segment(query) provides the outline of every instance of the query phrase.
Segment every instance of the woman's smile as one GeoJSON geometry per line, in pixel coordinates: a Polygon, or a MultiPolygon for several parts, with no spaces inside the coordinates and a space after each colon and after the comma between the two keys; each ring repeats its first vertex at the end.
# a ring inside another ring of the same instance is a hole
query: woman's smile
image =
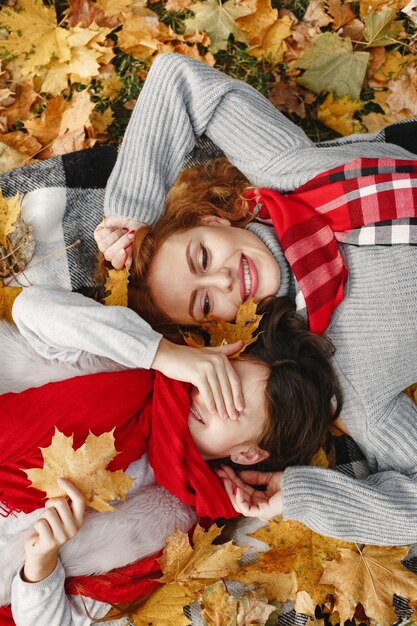
{"type": "Polygon", "coordinates": [[[242,304],[243,303],[252,298],[256,298],[256,294],[258,286],[258,273],[255,264],[250,257],[243,254],[242,253],[238,272],[239,280],[239,286],[242,304]]]}

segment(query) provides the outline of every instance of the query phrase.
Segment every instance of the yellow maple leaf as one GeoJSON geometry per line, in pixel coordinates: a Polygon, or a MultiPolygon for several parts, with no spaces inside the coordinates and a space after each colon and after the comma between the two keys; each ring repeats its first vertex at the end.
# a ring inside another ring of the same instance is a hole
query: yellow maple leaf
{"type": "Polygon", "coordinates": [[[19,294],[23,289],[14,287],[4,286],[2,281],[0,281],[0,319],[3,319],[9,323],[13,323],[12,313],[12,309],[14,301],[19,294]]]}
{"type": "Polygon", "coordinates": [[[297,578],[294,571],[288,573],[264,571],[257,562],[245,567],[231,578],[241,582],[246,585],[259,584],[265,589],[269,601],[277,601],[284,602],[288,600],[294,600],[297,592],[297,578]]]}
{"type": "Polygon", "coordinates": [[[271,4],[271,0],[245,0],[244,4],[250,7],[253,11],[250,15],[238,18],[236,21],[238,27],[247,33],[249,46],[257,46],[261,45],[264,38],[268,31],[276,21],[278,18],[278,13],[277,9],[273,8],[271,4]]]}
{"type": "Polygon", "coordinates": [[[8,246],[7,235],[9,235],[13,230],[14,225],[20,214],[21,210],[21,205],[18,193],[13,198],[9,199],[4,198],[0,188],[0,244],[6,247],[8,246]]]}
{"type": "Polygon", "coordinates": [[[125,268],[121,270],[110,269],[108,272],[108,277],[105,284],[105,289],[108,294],[104,299],[104,304],[114,306],[127,306],[128,302],[128,292],[129,270],[125,268]]]}
{"type": "Polygon", "coordinates": [[[351,618],[358,603],[362,604],[366,614],[371,621],[379,626],[389,626],[398,619],[393,606],[393,598],[394,594],[415,600],[417,587],[417,575],[406,568],[400,561],[409,553],[409,547],[389,547],[367,546],[362,551],[341,549],[337,559],[325,564],[325,570],[319,584],[333,585],[336,591],[335,609],[339,612],[342,624],[351,618]]]}
{"type": "Polygon", "coordinates": [[[287,45],[285,41],[291,34],[292,20],[288,15],[284,15],[283,17],[277,20],[266,33],[260,46],[250,47],[248,51],[255,56],[260,59],[264,58],[275,64],[280,63],[283,59],[284,54],[288,49],[287,45]]]}
{"type": "Polygon", "coordinates": [[[121,470],[113,472],[106,470],[107,465],[118,453],[114,446],[114,438],[113,431],[97,436],[90,433],[83,445],[76,450],[73,449],[73,436],[67,437],[57,429],[48,448],[41,448],[44,461],[43,468],[24,470],[32,484],[36,488],[46,492],[48,498],[60,497],[66,494],[59,487],[57,483],[58,478],[63,477],[74,483],[83,494],[88,505],[98,511],[109,511],[116,510],[109,504],[110,500],[125,500],[126,494],[134,481],[121,470]]]}
{"type": "Polygon", "coordinates": [[[0,174],[8,171],[16,167],[20,167],[29,163],[31,161],[26,154],[20,150],[8,145],[9,144],[3,141],[4,135],[0,135],[0,174]]]}
{"type": "Polygon", "coordinates": [[[134,626],[186,626],[190,625],[190,621],[184,614],[183,607],[196,599],[194,594],[190,593],[182,586],[175,584],[165,585],[153,593],[143,606],[138,609],[133,615],[134,626]]]}
{"type": "Polygon", "coordinates": [[[329,466],[329,461],[323,447],[320,447],[318,451],[314,454],[310,461],[310,465],[318,467],[328,468],[329,466]]]}
{"type": "Polygon", "coordinates": [[[411,54],[403,55],[397,50],[386,51],[384,63],[373,73],[372,78],[380,83],[386,83],[390,80],[394,80],[399,77],[399,76],[407,66],[416,62],[416,56],[411,54]]]}
{"type": "MultiPolygon", "coordinates": [[[[202,321],[200,325],[201,329],[210,335],[210,346],[215,347],[233,343],[239,340],[243,341],[244,345],[240,351],[233,355],[233,358],[237,358],[245,349],[249,345],[255,342],[257,338],[254,334],[258,327],[263,315],[256,314],[257,305],[252,299],[240,305],[234,323],[227,322],[221,318],[211,316],[202,321]]],[[[204,347],[203,343],[196,333],[192,332],[184,332],[183,336],[187,344],[196,347],[204,347]]]]}
{"type": "Polygon", "coordinates": [[[155,13],[153,16],[134,15],[127,20],[122,29],[118,34],[118,47],[123,51],[139,59],[146,59],[150,56],[162,46],[162,41],[169,33],[168,27],[159,21],[158,17],[155,13]]]}
{"type": "Polygon", "coordinates": [[[0,41],[0,48],[13,55],[23,55],[25,59],[22,64],[22,71],[24,75],[33,76],[39,68],[47,64],[54,58],[62,62],[70,61],[70,51],[67,41],[69,32],[58,25],[54,7],[46,7],[41,0],[19,0],[17,7],[3,7],[0,16],[0,24],[9,31],[9,38],[0,41]]]}
{"type": "Polygon", "coordinates": [[[334,591],[333,587],[320,582],[324,569],[325,562],[337,558],[340,549],[355,550],[355,544],[340,540],[321,536],[300,523],[294,521],[272,520],[267,525],[254,533],[253,537],[270,545],[269,551],[261,555],[256,567],[264,573],[295,573],[297,580],[297,592],[295,596],[295,609],[313,617],[315,606],[324,603],[326,596],[334,591]]]}
{"type": "Polygon", "coordinates": [[[363,102],[356,100],[351,100],[349,97],[335,98],[331,92],[322,103],[318,106],[318,118],[322,123],[344,136],[354,133],[363,133],[367,130],[360,121],[353,118],[353,114],[363,108],[363,102]]]}
{"type": "Polygon", "coordinates": [[[193,546],[190,545],[188,534],[178,530],[167,540],[165,549],[159,561],[164,574],[161,583],[177,583],[192,589],[198,587],[202,588],[209,582],[213,582],[237,572],[239,566],[238,562],[248,548],[235,546],[231,541],[220,545],[213,545],[213,541],[221,532],[218,527],[213,526],[206,532],[198,525],[193,534],[193,546]]]}

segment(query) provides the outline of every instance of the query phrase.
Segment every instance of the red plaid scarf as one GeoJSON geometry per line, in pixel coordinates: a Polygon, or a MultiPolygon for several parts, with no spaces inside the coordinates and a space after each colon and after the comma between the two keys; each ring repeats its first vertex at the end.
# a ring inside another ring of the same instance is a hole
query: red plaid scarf
{"type": "Polygon", "coordinates": [[[269,189],[254,189],[245,194],[250,203],[250,209],[259,220],[272,222],[286,257],[298,282],[306,304],[308,318],[311,330],[320,333],[324,332],[330,322],[332,313],[343,299],[343,291],[348,272],[340,253],[337,240],[342,241],[347,231],[378,222],[417,216],[417,161],[398,160],[386,158],[376,159],[358,158],[341,167],[322,173],[293,192],[285,196],[269,189]]]}

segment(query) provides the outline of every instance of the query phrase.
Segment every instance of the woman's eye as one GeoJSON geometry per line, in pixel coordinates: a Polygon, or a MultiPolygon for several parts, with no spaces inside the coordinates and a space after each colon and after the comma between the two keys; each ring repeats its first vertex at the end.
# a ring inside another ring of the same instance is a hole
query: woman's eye
{"type": "Polygon", "coordinates": [[[202,245],[200,246],[201,250],[201,266],[204,271],[206,271],[208,263],[208,253],[206,248],[202,245]]]}
{"type": "Polygon", "coordinates": [[[206,317],[209,315],[210,311],[210,304],[208,296],[206,295],[204,299],[203,308],[203,316],[206,317]]]}

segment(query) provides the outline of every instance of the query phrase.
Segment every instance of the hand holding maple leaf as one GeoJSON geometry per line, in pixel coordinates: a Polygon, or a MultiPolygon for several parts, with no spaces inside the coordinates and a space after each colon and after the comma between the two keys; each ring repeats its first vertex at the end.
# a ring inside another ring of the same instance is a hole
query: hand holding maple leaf
{"type": "Polygon", "coordinates": [[[282,488],[282,478],[283,472],[262,472],[251,470],[241,471],[238,476],[229,466],[222,466],[222,469],[217,471],[218,476],[224,480],[224,487],[236,511],[247,517],[255,517],[268,520],[282,514],[283,510],[283,504],[281,486],[282,488]],[[259,491],[251,485],[266,487],[265,491],[259,491]]]}
{"type": "Polygon", "coordinates": [[[34,532],[25,543],[25,564],[23,572],[24,579],[28,582],[38,582],[49,576],[56,568],[59,548],[70,539],[74,537],[84,522],[85,500],[83,494],[69,481],[65,479],[58,479],[59,488],[64,490],[70,498],[70,503],[65,497],[48,499],[45,505],[45,510],[34,525],[34,532]]]}

